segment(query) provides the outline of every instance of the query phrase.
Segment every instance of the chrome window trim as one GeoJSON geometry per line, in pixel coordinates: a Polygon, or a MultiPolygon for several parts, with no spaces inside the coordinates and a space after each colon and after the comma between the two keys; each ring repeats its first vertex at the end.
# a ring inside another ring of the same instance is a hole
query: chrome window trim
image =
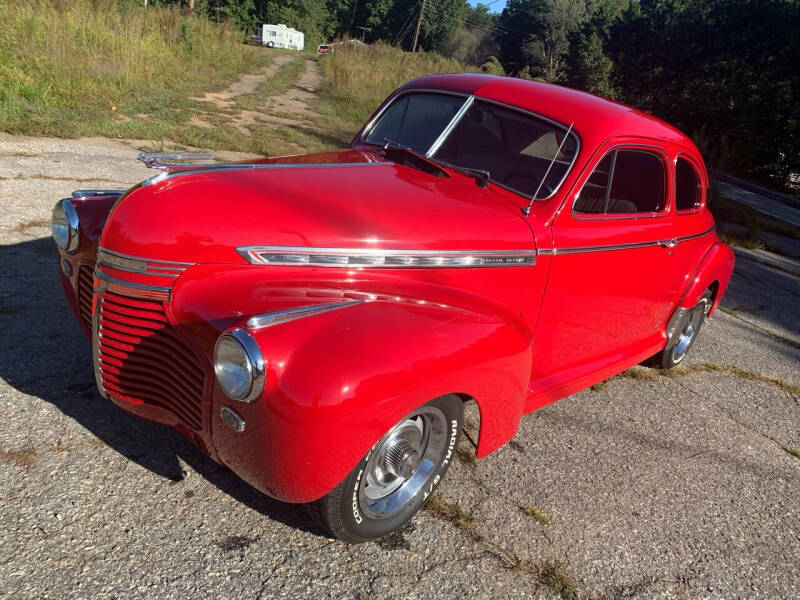
{"type": "Polygon", "coordinates": [[[673,247],[683,242],[703,237],[710,234],[716,230],[714,226],[700,233],[673,238],[658,240],[598,246],[567,247],[561,248],[539,249],[536,254],[547,256],[555,256],[567,254],[571,254],[601,252],[634,249],[656,246],[673,247]]]}
{"type": "Polygon", "coordinates": [[[247,322],[247,329],[255,330],[323,313],[364,303],[367,300],[345,300],[338,302],[314,305],[282,310],[274,311],[253,316],[247,322]]]}
{"type": "Polygon", "coordinates": [[[425,154],[426,157],[432,157],[451,133],[472,105],[475,99],[475,95],[470,95],[462,105],[448,124],[429,148],[425,154]]]}
{"type": "Polygon", "coordinates": [[[472,94],[462,92],[437,89],[420,88],[418,89],[411,89],[402,91],[388,98],[384,104],[359,132],[356,136],[357,142],[372,146],[379,146],[375,143],[366,141],[364,136],[368,135],[376,123],[389,107],[393,105],[397,100],[410,94],[424,94],[424,93],[454,96],[466,98],[472,94]]]}
{"type": "Polygon", "coordinates": [[[688,154],[680,151],[676,153],[673,163],[673,196],[676,214],[680,216],[685,216],[699,213],[707,205],[707,186],[703,186],[703,179],[701,176],[701,170],[695,160],[688,154]],[[679,210],[677,206],[677,163],[678,159],[686,160],[692,167],[696,174],[700,190],[700,203],[694,208],[686,210],[679,210]]]}
{"type": "MultiPolygon", "coordinates": [[[[665,180],[665,195],[664,208],[661,212],[621,213],[604,214],[597,216],[592,216],[593,213],[581,213],[575,211],[575,205],[583,189],[597,166],[611,153],[621,149],[646,149],[639,151],[653,150],[660,158],[664,167],[665,178],[670,174],[667,166],[670,162],[669,155],[664,148],[652,144],[634,143],[622,143],[609,147],[593,165],[581,187],[573,197],[570,213],[573,219],[580,221],[606,221],[659,218],[668,216],[671,212],[672,204],[669,193],[672,187],[669,180],[665,180]]],[[[616,164],[616,156],[613,163],[616,164]]]]}
{"type": "Polygon", "coordinates": [[[142,182],[141,187],[147,186],[180,176],[225,171],[250,170],[294,169],[309,168],[338,168],[391,166],[395,164],[390,161],[380,162],[368,162],[340,163],[275,163],[265,164],[243,163],[239,164],[233,163],[221,163],[217,165],[211,165],[194,168],[166,169],[142,182]]]}
{"type": "Polygon", "coordinates": [[[236,249],[239,254],[251,264],[282,266],[302,266],[348,268],[474,268],[530,266],[534,265],[536,253],[534,249],[520,250],[391,250],[382,249],[270,246],[243,246],[236,249]]]}

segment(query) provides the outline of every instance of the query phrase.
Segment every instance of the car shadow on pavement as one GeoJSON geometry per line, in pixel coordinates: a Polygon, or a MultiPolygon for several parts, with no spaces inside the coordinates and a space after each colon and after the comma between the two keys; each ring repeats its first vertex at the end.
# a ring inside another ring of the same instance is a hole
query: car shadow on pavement
{"type": "Polygon", "coordinates": [[[282,503],[266,496],[208,457],[180,434],[170,428],[145,421],[128,414],[100,396],[95,387],[90,343],[83,334],[65,299],[58,274],[55,249],[49,237],[0,247],[0,264],[4,265],[0,279],[0,329],[3,333],[4,348],[0,358],[0,377],[21,393],[39,398],[53,405],[88,431],[98,445],[105,444],[123,456],[163,478],[179,483],[186,475],[181,466],[181,460],[223,492],[269,518],[298,529],[322,535],[322,531],[310,520],[302,506],[282,503]]]}

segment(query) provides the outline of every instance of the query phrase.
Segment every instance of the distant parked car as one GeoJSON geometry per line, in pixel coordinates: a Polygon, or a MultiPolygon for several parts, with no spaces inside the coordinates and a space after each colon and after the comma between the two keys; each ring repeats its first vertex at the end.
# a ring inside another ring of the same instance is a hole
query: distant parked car
{"type": "MultiPolygon", "coordinates": [[[[81,190],[55,205],[52,226],[66,295],[92,346],[96,384],[103,395],[127,411],[173,427],[262,492],[283,501],[308,504],[315,520],[341,539],[356,543],[387,535],[408,521],[436,488],[456,455],[465,401],[474,400],[481,411],[477,457],[486,456],[513,438],[523,415],[645,361],[666,369],[681,363],[726,291],[735,261],[731,249],[719,241],[707,203],[708,175],[699,151],[687,136],[656,118],[605,99],[543,83],[486,75],[437,75],[411,81],[390,96],[343,151],[229,164],[188,164],[182,155],[141,155],[141,159],[160,173],[129,190],[81,190]]],[[[535,458],[547,461],[545,448],[535,458]]]]}
{"type": "Polygon", "coordinates": [[[332,45],[322,44],[324,45],[319,45],[317,49],[317,54],[329,54],[334,52],[333,47],[332,45]]]}

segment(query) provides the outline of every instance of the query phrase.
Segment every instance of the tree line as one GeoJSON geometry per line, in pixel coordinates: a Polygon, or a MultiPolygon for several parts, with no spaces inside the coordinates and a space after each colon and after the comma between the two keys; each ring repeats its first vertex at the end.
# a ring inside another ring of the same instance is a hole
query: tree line
{"type": "MultiPolygon", "coordinates": [[[[383,42],[410,50],[416,24],[422,10],[418,45],[425,51],[440,53],[491,72],[547,81],[589,91],[636,106],[674,124],[692,136],[712,166],[781,182],[800,169],[800,0],[509,0],[500,12],[492,12],[491,1],[473,7],[464,0],[192,0],[193,8],[215,19],[232,19],[245,30],[262,23],[283,23],[305,32],[308,46],[344,37],[383,42]]],[[[181,4],[186,8],[190,0],[149,0],[151,4],[181,4]]]]}

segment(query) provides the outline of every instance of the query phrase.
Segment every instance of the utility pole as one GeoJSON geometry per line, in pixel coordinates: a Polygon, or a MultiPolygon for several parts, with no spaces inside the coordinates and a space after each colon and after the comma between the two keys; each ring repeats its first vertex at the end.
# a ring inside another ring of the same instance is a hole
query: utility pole
{"type": "Polygon", "coordinates": [[[423,16],[426,0],[422,0],[422,5],[421,5],[419,17],[417,22],[416,27],[414,38],[411,51],[412,53],[416,51],[418,39],[421,23],[423,16]]]}

